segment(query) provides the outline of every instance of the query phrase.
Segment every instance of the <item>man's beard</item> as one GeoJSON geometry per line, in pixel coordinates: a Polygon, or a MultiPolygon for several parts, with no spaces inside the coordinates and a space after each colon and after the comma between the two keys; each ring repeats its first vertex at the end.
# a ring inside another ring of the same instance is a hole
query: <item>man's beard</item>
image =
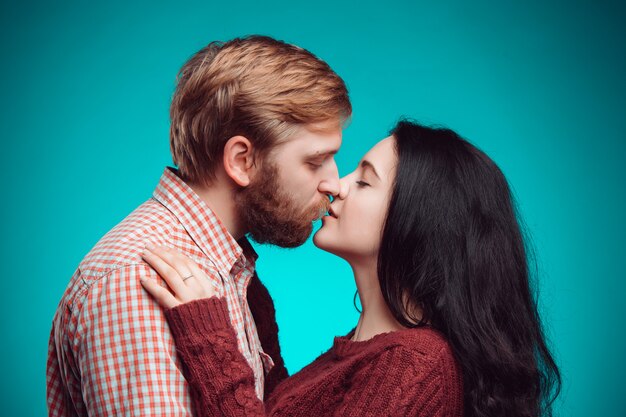
{"type": "Polygon", "coordinates": [[[330,204],[329,198],[323,197],[314,207],[304,208],[294,202],[292,197],[282,192],[279,180],[278,170],[276,166],[265,161],[264,166],[255,179],[248,186],[237,191],[235,198],[237,210],[251,238],[258,243],[268,243],[282,247],[290,248],[302,245],[312,233],[313,226],[312,222],[328,211],[330,204]]]}

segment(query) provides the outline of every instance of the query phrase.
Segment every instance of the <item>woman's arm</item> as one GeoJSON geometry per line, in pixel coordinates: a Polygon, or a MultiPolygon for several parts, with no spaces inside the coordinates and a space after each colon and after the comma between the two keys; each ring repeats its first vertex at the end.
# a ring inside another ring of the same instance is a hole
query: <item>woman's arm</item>
{"type": "Polygon", "coordinates": [[[148,247],[142,256],[158,273],[167,284],[170,289],[160,286],[154,278],[141,280],[143,286],[165,310],[165,314],[176,344],[177,356],[183,361],[183,373],[189,384],[196,415],[201,417],[218,415],[228,417],[233,416],[265,417],[264,403],[256,396],[254,375],[246,360],[239,351],[235,332],[231,325],[227,306],[225,301],[217,296],[216,291],[196,264],[184,255],[166,248],[148,247]]]}
{"type": "Polygon", "coordinates": [[[222,298],[212,297],[186,303],[164,311],[176,343],[177,354],[184,364],[183,373],[190,385],[191,394],[196,415],[200,417],[209,416],[239,416],[260,417],[266,415],[263,402],[258,399],[255,392],[254,375],[246,360],[238,350],[236,336],[229,319],[227,306],[222,298]]]}

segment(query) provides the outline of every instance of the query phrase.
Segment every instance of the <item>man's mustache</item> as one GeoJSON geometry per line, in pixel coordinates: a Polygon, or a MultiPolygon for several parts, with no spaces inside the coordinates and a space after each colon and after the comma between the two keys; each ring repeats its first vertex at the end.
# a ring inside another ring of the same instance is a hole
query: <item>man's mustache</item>
{"type": "Polygon", "coordinates": [[[325,197],[323,197],[320,201],[312,210],[313,215],[315,216],[315,220],[319,219],[329,211],[331,206],[331,201],[329,196],[325,197]]]}

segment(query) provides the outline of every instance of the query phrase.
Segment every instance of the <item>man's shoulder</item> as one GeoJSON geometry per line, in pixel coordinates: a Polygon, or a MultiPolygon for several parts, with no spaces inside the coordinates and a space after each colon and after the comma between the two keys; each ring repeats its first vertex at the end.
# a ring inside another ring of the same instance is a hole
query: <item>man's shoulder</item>
{"type": "Polygon", "coordinates": [[[174,215],[157,201],[150,199],[139,206],[118,224],[105,234],[85,256],[78,266],[67,287],[63,298],[66,303],[73,304],[76,297],[86,293],[93,284],[110,274],[131,268],[135,270],[148,268],[142,260],[141,255],[146,243],[166,244],[175,239],[185,238],[184,230],[174,215]]]}
{"type": "Polygon", "coordinates": [[[176,217],[166,208],[154,199],[150,199],[139,206],[125,218],[102,237],[81,261],[68,287],[77,286],[88,286],[115,271],[123,270],[133,266],[144,265],[141,255],[147,243],[151,243],[159,245],[169,245],[173,242],[182,242],[190,240],[184,229],[176,217]]]}
{"type": "Polygon", "coordinates": [[[141,254],[147,242],[159,244],[167,243],[173,234],[184,232],[184,230],[175,216],[157,201],[150,199],[137,208],[118,224],[103,236],[81,261],[79,268],[82,272],[92,275],[104,275],[113,270],[131,264],[141,262],[141,254]]]}

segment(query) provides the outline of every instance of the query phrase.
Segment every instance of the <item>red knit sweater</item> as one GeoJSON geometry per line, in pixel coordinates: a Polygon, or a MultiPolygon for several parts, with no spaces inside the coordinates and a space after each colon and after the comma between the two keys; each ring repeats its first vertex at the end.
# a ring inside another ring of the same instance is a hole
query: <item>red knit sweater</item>
{"type": "Polygon", "coordinates": [[[381,334],[367,341],[355,342],[350,340],[351,334],[335,338],[333,347],[295,375],[285,379],[286,373],[277,342],[277,329],[273,315],[273,305],[251,303],[264,349],[277,364],[266,377],[265,404],[256,397],[253,374],[245,359],[238,351],[236,337],[229,320],[227,307],[223,300],[215,297],[186,303],[165,312],[177,347],[177,353],[185,365],[184,373],[189,383],[196,416],[304,416],[308,417],[327,416],[462,416],[463,402],[461,373],[448,344],[440,333],[428,328],[410,329],[381,334]],[[266,322],[259,314],[270,312],[272,316],[266,322]]]}

